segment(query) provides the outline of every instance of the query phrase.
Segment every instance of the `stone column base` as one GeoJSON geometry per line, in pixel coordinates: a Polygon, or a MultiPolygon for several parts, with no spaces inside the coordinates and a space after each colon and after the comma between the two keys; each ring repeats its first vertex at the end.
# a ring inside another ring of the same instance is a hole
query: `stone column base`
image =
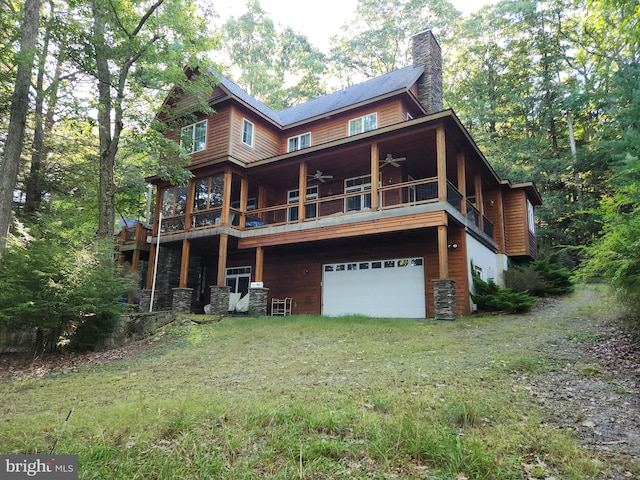
{"type": "Polygon", "coordinates": [[[139,311],[142,312],[149,312],[150,310],[151,293],[151,289],[144,289],[140,291],[139,304],[139,311]]]}
{"type": "Polygon", "coordinates": [[[456,320],[456,297],[455,280],[445,279],[439,279],[437,280],[433,280],[434,286],[434,303],[435,307],[434,318],[437,320],[456,320]]]}
{"type": "Polygon", "coordinates": [[[211,286],[210,301],[211,308],[209,313],[212,315],[227,315],[229,306],[229,302],[230,286],[211,286]]]}
{"type": "Polygon", "coordinates": [[[268,307],[268,295],[269,289],[265,288],[249,288],[249,306],[248,315],[252,317],[266,316],[268,307]]]}
{"type": "Polygon", "coordinates": [[[172,311],[179,313],[190,313],[192,300],[193,290],[192,288],[173,288],[172,291],[173,292],[172,299],[172,311]]]}

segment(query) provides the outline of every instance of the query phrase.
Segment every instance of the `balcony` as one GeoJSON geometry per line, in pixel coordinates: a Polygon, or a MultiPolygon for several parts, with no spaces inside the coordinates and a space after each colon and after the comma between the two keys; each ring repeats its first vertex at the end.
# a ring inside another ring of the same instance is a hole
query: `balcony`
{"type": "MultiPolygon", "coordinates": [[[[381,212],[384,218],[411,216],[424,211],[443,211],[442,204],[438,207],[438,181],[436,177],[420,179],[380,186],[378,190],[378,201],[373,203],[370,185],[363,185],[360,190],[347,193],[334,193],[329,190],[323,197],[304,200],[304,218],[300,218],[299,202],[275,204],[243,212],[238,208],[229,208],[228,222],[223,222],[223,209],[219,207],[193,212],[189,215],[181,215],[163,218],[161,234],[171,234],[193,232],[189,235],[202,236],[216,234],[215,227],[224,227],[228,233],[238,232],[251,232],[251,236],[272,233],[274,227],[294,226],[298,229],[308,229],[338,223],[345,225],[373,219],[373,213],[381,212]]],[[[482,225],[480,225],[480,212],[467,200],[467,224],[493,239],[493,226],[486,217],[482,217],[482,225]]],[[[447,204],[462,217],[461,207],[464,200],[462,195],[453,184],[447,183],[447,204]]]]}

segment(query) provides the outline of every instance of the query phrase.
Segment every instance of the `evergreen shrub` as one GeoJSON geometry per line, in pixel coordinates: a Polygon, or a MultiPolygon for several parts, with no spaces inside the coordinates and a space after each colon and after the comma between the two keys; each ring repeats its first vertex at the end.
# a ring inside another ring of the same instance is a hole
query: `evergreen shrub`
{"type": "Polygon", "coordinates": [[[503,288],[496,284],[493,280],[483,281],[472,267],[473,282],[475,293],[471,293],[472,300],[477,305],[479,310],[488,312],[501,311],[512,313],[524,312],[530,310],[534,303],[534,298],[524,292],[515,292],[509,288],[503,288]]]}

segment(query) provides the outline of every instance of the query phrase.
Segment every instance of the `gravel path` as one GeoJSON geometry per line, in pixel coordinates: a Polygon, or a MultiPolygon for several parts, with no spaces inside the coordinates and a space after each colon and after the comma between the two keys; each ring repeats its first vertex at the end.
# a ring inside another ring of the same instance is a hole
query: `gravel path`
{"type": "Polygon", "coordinates": [[[533,315],[544,319],[555,318],[572,321],[576,329],[564,338],[557,338],[541,347],[541,352],[555,364],[560,366],[545,374],[525,376],[520,379],[549,413],[554,424],[559,428],[573,432],[585,448],[597,450],[606,458],[611,470],[610,479],[640,478],[640,350],[631,336],[619,327],[613,319],[604,319],[580,321],[579,312],[598,301],[593,292],[587,288],[569,300],[549,300],[534,310],[533,315]]]}

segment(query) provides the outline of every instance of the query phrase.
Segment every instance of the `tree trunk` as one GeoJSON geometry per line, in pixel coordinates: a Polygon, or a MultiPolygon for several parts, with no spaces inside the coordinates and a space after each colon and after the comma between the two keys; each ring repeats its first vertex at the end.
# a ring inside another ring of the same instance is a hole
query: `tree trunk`
{"type": "Polygon", "coordinates": [[[114,178],[115,158],[117,151],[117,145],[114,148],[111,131],[111,115],[112,111],[111,90],[111,73],[109,69],[109,55],[105,35],[105,29],[107,22],[107,17],[99,1],[93,3],[94,20],[93,31],[99,101],[98,115],[99,145],[100,152],[99,159],[99,199],[98,228],[97,233],[100,238],[113,240],[115,212],[114,178]]]}
{"type": "Polygon", "coordinates": [[[6,251],[6,242],[11,218],[14,192],[16,186],[24,140],[27,113],[29,106],[29,92],[40,19],[40,0],[26,0],[24,6],[24,17],[21,29],[20,53],[16,78],[11,104],[10,118],[3,158],[0,164],[0,255],[6,251]]]}

